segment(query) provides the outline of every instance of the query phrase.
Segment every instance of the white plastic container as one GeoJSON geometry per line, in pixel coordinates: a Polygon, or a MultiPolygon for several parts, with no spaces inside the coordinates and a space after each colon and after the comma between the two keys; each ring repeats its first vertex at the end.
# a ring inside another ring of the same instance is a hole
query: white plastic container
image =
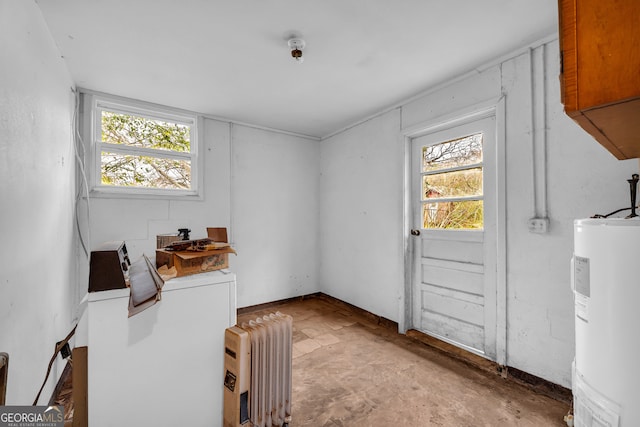
{"type": "Polygon", "coordinates": [[[574,221],[573,285],[575,300],[575,331],[576,347],[574,381],[573,388],[574,396],[575,426],[608,426],[633,427],[640,426],[640,306],[640,219],[584,219],[574,221]]]}

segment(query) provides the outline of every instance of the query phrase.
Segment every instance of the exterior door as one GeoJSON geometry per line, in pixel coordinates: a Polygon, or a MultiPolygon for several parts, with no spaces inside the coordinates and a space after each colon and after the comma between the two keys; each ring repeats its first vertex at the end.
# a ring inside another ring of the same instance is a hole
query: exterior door
{"type": "Polygon", "coordinates": [[[412,327],[425,333],[496,361],[496,142],[495,116],[491,115],[446,127],[411,139],[412,158],[412,240],[414,253],[412,287],[412,327]]]}

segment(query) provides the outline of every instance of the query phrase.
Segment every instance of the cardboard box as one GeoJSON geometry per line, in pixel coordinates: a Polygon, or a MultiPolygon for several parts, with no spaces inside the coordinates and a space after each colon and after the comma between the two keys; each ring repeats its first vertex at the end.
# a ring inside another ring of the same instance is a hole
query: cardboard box
{"type": "Polygon", "coordinates": [[[172,243],[176,241],[178,241],[182,240],[182,236],[181,236],[177,234],[161,234],[163,235],[158,235],[156,236],[157,240],[157,244],[156,249],[161,249],[166,247],[172,243]]]}
{"type": "Polygon", "coordinates": [[[163,265],[167,265],[168,268],[175,267],[177,272],[177,277],[223,269],[229,267],[228,258],[228,253],[236,253],[230,246],[224,248],[206,251],[169,251],[160,249],[156,251],[156,267],[159,268],[163,265]]]}
{"type": "Polygon", "coordinates": [[[209,239],[213,240],[215,242],[219,242],[228,243],[227,229],[223,227],[221,228],[216,228],[208,227],[207,230],[207,234],[209,239]]]}
{"type": "MultiPolygon", "coordinates": [[[[73,367],[72,372],[72,386],[73,408],[73,416],[72,427],[88,427],[88,346],[76,347],[72,350],[73,367]]],[[[65,426],[68,424],[65,421],[65,426]]]]}
{"type": "Polygon", "coordinates": [[[250,392],[251,362],[251,345],[249,333],[236,325],[225,330],[225,344],[224,365],[225,375],[223,393],[224,408],[223,415],[223,427],[247,427],[252,423],[249,423],[250,392]]]}
{"type": "MultiPolygon", "coordinates": [[[[205,250],[204,251],[198,250],[171,251],[161,248],[156,249],[156,269],[165,265],[169,268],[176,267],[177,277],[229,268],[228,255],[231,253],[236,254],[235,250],[228,245],[224,246],[223,243],[228,243],[227,228],[215,228],[211,227],[207,229],[208,239],[219,243],[215,249],[205,250]]],[[[208,246],[214,247],[217,245],[213,244],[208,246]]]]}

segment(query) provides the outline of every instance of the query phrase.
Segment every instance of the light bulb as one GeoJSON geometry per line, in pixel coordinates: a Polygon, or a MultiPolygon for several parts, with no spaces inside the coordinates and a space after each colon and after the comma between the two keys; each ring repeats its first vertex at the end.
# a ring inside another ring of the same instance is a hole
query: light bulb
{"type": "Polygon", "coordinates": [[[288,40],[288,45],[291,50],[291,56],[299,63],[304,62],[302,49],[303,50],[305,46],[304,40],[297,38],[292,38],[288,40]]]}

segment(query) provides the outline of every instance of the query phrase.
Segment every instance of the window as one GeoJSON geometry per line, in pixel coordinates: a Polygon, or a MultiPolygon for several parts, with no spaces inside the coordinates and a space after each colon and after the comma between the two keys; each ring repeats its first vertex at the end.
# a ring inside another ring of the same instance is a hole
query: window
{"type": "Polygon", "coordinates": [[[93,143],[95,158],[92,189],[97,192],[135,195],[186,196],[198,194],[197,117],[167,110],[151,109],[136,103],[126,103],[96,96],[93,100],[93,143]]]}
{"type": "Polygon", "coordinates": [[[421,170],[422,208],[423,228],[442,229],[483,229],[483,164],[482,133],[477,133],[453,140],[422,147],[421,170]]]}

